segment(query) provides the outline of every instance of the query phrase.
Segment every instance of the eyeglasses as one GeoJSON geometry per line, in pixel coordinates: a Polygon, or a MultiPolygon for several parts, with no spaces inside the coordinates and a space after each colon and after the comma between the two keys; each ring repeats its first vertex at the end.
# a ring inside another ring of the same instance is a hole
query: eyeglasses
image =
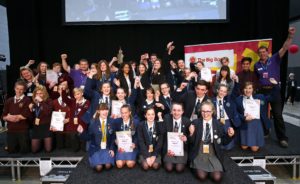
{"type": "Polygon", "coordinates": [[[212,111],[202,111],[200,112],[205,114],[206,113],[212,113],[212,111]]]}

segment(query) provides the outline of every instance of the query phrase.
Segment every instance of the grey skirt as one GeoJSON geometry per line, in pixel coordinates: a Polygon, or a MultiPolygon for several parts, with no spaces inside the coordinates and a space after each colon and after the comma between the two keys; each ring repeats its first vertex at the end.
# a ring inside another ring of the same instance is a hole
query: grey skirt
{"type": "Polygon", "coordinates": [[[186,151],[184,151],[184,156],[177,156],[171,157],[166,154],[163,159],[163,162],[166,163],[181,164],[186,164],[188,159],[188,155],[186,151]]]}
{"type": "Polygon", "coordinates": [[[223,171],[223,167],[222,164],[216,155],[212,144],[209,145],[209,153],[203,153],[203,144],[201,141],[200,149],[197,155],[193,161],[191,161],[190,166],[190,167],[194,169],[199,169],[208,172],[221,171],[221,172],[223,171]]]}
{"type": "MultiPolygon", "coordinates": [[[[155,160],[155,163],[160,164],[161,164],[161,157],[162,156],[158,155],[155,160]]],[[[145,159],[142,155],[139,155],[139,163],[142,164],[144,160],[145,161],[146,161],[146,157],[145,159]]]]}

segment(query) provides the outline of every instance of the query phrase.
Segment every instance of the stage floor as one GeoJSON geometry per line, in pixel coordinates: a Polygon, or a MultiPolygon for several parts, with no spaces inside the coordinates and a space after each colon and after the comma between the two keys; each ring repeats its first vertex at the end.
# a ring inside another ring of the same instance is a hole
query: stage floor
{"type": "MultiPolygon", "coordinates": [[[[95,184],[93,183],[110,184],[112,183],[117,184],[130,184],[134,183],[143,184],[148,184],[159,183],[163,184],[167,183],[182,184],[194,184],[201,182],[195,178],[190,169],[186,169],[185,172],[179,174],[175,172],[169,173],[162,168],[157,171],[150,170],[148,171],[143,171],[139,165],[132,169],[125,168],[121,169],[114,168],[108,171],[104,170],[103,172],[99,173],[90,168],[87,157],[85,157],[73,172],[70,177],[65,184],[95,184]]],[[[226,170],[223,178],[222,183],[231,184],[248,184],[253,183],[247,175],[242,172],[242,171],[236,163],[228,157],[224,157],[224,166],[226,170]]],[[[209,179],[204,182],[200,183],[207,184],[214,183],[209,179]]]]}

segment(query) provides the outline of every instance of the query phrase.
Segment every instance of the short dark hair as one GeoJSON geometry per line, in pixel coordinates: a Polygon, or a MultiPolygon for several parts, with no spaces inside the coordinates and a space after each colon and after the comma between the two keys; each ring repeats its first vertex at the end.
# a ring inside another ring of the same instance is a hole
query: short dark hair
{"type": "Polygon", "coordinates": [[[258,53],[261,49],[265,49],[268,53],[268,47],[264,46],[260,46],[257,50],[258,53]]]}
{"type": "Polygon", "coordinates": [[[25,81],[23,80],[17,80],[15,83],[14,87],[19,86],[23,86],[24,87],[24,91],[28,90],[27,89],[27,85],[25,81]]]}
{"type": "Polygon", "coordinates": [[[252,58],[250,57],[243,57],[241,61],[241,63],[243,63],[247,61],[249,61],[250,64],[252,62],[252,58]]]}
{"type": "Polygon", "coordinates": [[[195,88],[196,87],[199,85],[200,86],[205,86],[207,90],[208,88],[208,83],[204,80],[199,80],[196,84],[195,88]]]}

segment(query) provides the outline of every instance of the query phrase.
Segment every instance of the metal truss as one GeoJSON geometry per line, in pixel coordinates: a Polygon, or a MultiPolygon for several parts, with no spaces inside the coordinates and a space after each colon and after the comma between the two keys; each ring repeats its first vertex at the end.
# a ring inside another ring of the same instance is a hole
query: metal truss
{"type": "Polygon", "coordinates": [[[270,156],[260,157],[256,157],[250,156],[252,157],[230,157],[240,166],[252,166],[253,164],[254,159],[265,159],[266,161],[266,165],[291,165],[293,168],[293,179],[296,179],[297,177],[297,166],[298,168],[298,177],[300,177],[300,155],[297,155],[293,156],[270,156]]]}
{"type": "MultiPolygon", "coordinates": [[[[41,158],[40,157],[36,157],[28,158],[30,157],[26,158],[0,158],[0,167],[10,167],[11,169],[12,180],[16,182],[15,170],[17,170],[17,180],[20,181],[21,179],[21,168],[24,167],[40,167],[40,163],[39,162],[41,158]]],[[[42,159],[44,159],[51,160],[52,166],[52,168],[76,168],[79,163],[82,159],[84,157],[49,157],[45,158],[42,159]]]]}

